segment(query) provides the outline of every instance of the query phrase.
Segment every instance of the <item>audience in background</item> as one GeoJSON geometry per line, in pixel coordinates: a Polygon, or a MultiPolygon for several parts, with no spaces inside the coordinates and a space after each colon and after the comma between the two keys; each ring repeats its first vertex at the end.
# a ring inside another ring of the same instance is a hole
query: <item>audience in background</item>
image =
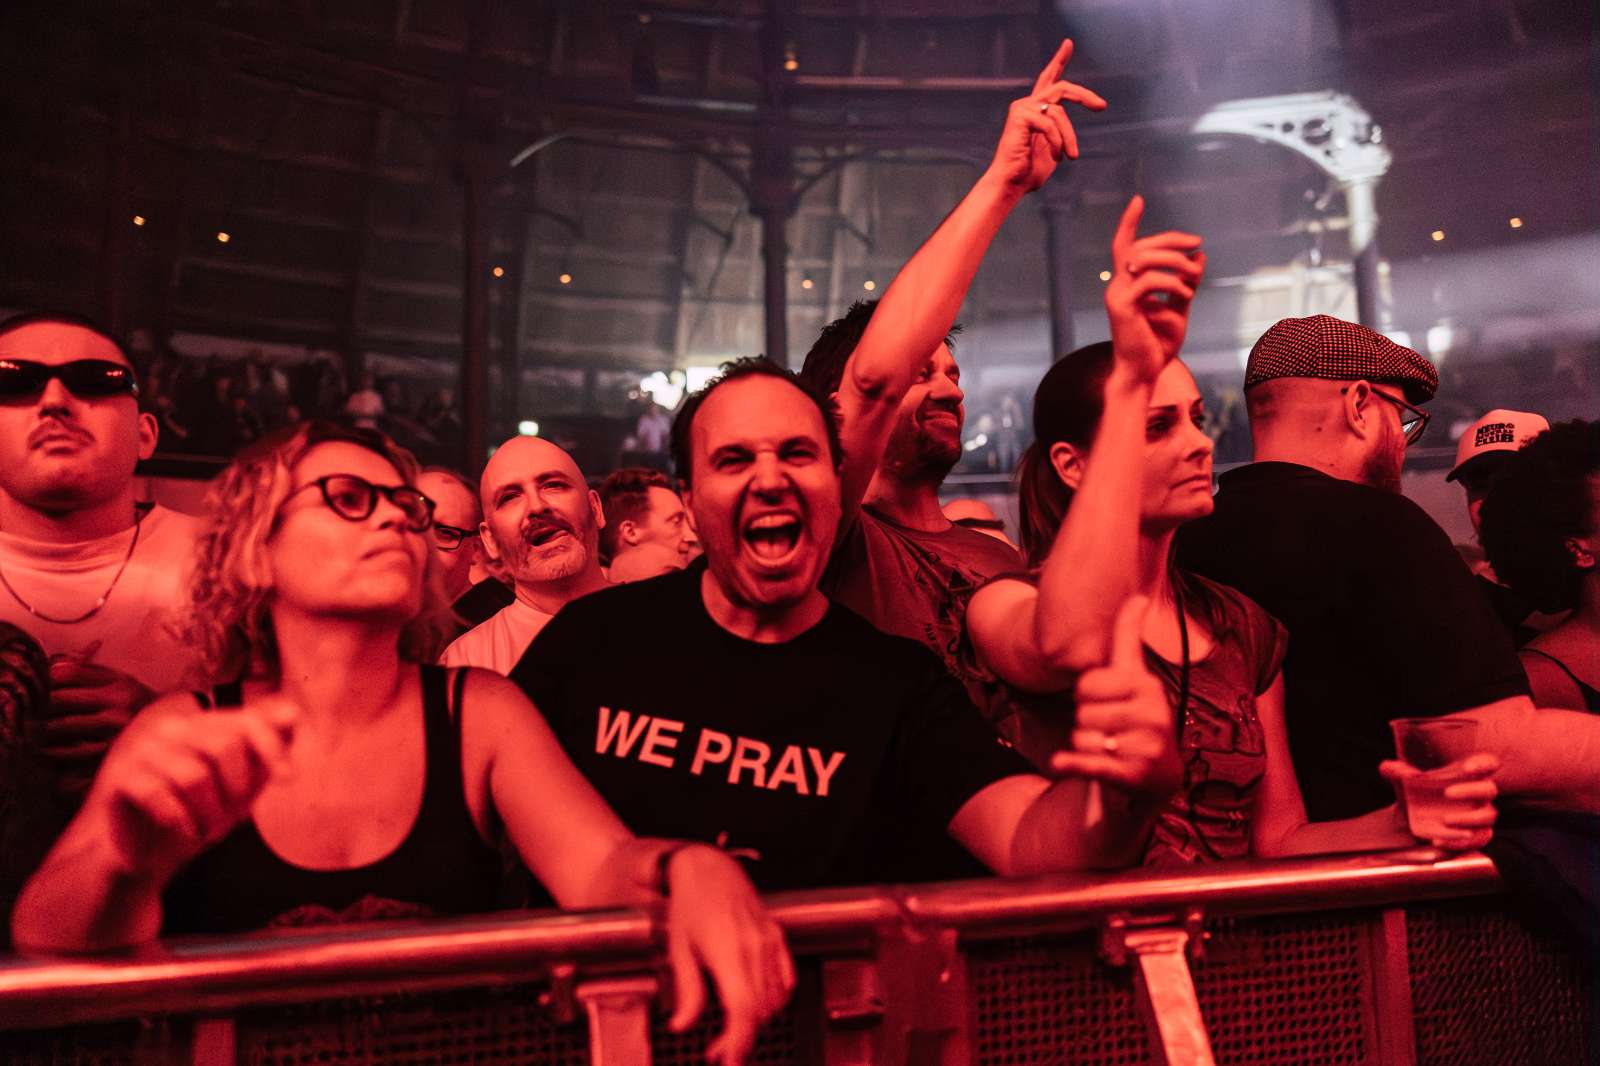
{"type": "Polygon", "coordinates": [[[471,588],[474,565],[478,562],[482,550],[479,534],[482,514],[477,492],[458,473],[443,467],[423,468],[418,478],[418,489],[434,502],[433,523],[430,532],[434,556],[440,571],[446,597],[452,604],[471,588]]]}
{"type": "Polygon", "coordinates": [[[567,602],[607,586],[599,558],[599,536],[604,520],[600,502],[569,455],[559,447],[538,437],[516,436],[501,444],[486,466],[480,482],[480,500],[484,516],[480,528],[483,551],[513,582],[515,601],[450,644],[441,660],[445,666],[478,666],[506,675],[521,657],[529,643],[567,602]]]}
{"type": "Polygon", "coordinates": [[[1580,709],[1600,715],[1600,523],[1600,421],[1570,421],[1549,428],[1507,459],[1482,507],[1481,537],[1497,578],[1544,612],[1571,612],[1564,621],[1526,643],[1520,657],[1538,706],[1580,709]]]}
{"type": "Polygon", "coordinates": [[[51,657],[51,709],[40,738],[45,753],[55,761],[59,785],[75,795],[86,788],[104,752],[135,711],[156,695],[187,683],[194,653],[174,632],[182,610],[185,577],[194,552],[195,521],[164,507],[138,508],[134,480],[136,462],[155,451],[158,431],[155,418],[138,410],[138,388],[130,359],[119,343],[90,321],[69,315],[42,313],[15,317],[0,324],[0,618],[27,631],[51,657]]]}
{"type": "Polygon", "coordinates": [[[625,468],[609,474],[598,489],[604,518],[599,541],[602,564],[611,583],[622,583],[650,578],[687,566],[700,549],[681,499],[669,478],[661,472],[645,468],[625,468]]]}
{"type": "Polygon", "coordinates": [[[0,621],[0,921],[4,921],[3,939],[9,944],[10,915],[13,904],[25,880],[36,869],[71,817],[73,804],[53,788],[54,768],[42,752],[41,734],[47,720],[49,664],[37,643],[19,628],[0,621]]]}
{"type": "MultiPolygon", "coordinates": [[[[1468,514],[1475,536],[1481,537],[1481,511],[1484,500],[1513,453],[1550,426],[1547,420],[1533,413],[1496,409],[1485,414],[1466,427],[1458,441],[1455,463],[1445,480],[1458,482],[1464,490],[1468,514]]],[[[1514,642],[1520,647],[1548,625],[1535,625],[1550,620],[1536,616],[1536,608],[1532,601],[1500,581],[1479,547],[1478,559],[1463,554],[1495,612],[1512,634],[1514,642]]]]}

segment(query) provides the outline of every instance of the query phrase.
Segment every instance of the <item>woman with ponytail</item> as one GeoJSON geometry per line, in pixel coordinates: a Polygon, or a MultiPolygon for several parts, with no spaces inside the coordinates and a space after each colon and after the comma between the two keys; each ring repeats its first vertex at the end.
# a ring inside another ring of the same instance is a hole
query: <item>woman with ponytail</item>
{"type": "MultiPolygon", "coordinates": [[[[1106,661],[1114,619],[1122,603],[1138,596],[1149,604],[1141,628],[1146,664],[1167,689],[1185,769],[1183,784],[1158,817],[1144,852],[1145,865],[1173,865],[1259,855],[1377,849],[1414,844],[1397,806],[1344,822],[1309,824],[1294,775],[1283,720],[1282,665],[1289,638],[1281,625],[1242,593],[1179,569],[1172,560],[1172,542],[1182,524],[1211,512],[1212,441],[1204,434],[1204,405],[1194,377],[1176,358],[1186,332],[1191,301],[1205,267],[1200,237],[1175,231],[1137,239],[1143,199],[1133,197],[1112,243],[1115,271],[1105,295],[1113,340],[1077,350],[1053,365],[1036,390],[1033,412],[1034,439],[1018,470],[1021,535],[1031,570],[987,583],[971,600],[966,623],[973,655],[998,681],[1006,714],[996,723],[1007,739],[1042,766],[1062,747],[1103,754],[1074,755],[1077,771],[1107,777],[1130,741],[1113,731],[1086,738],[1074,725],[1072,690],[1080,674],[1106,661]]],[[[1474,778],[1449,790],[1448,832],[1432,842],[1452,849],[1480,847],[1494,820],[1493,757],[1473,757],[1474,778]]],[[[1384,764],[1391,779],[1408,772],[1398,764],[1384,764]]]]}

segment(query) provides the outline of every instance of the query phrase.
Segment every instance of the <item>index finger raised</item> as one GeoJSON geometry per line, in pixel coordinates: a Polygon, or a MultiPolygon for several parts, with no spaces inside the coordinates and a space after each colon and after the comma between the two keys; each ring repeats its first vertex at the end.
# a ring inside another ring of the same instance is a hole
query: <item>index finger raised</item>
{"type": "Polygon", "coordinates": [[[1126,253],[1136,239],[1138,225],[1141,219],[1145,204],[1142,194],[1135,194],[1129,201],[1120,219],[1112,241],[1113,256],[1116,263],[1121,264],[1126,260],[1126,253]]]}
{"type": "Polygon", "coordinates": [[[1032,93],[1036,94],[1059,79],[1060,73],[1072,56],[1074,46],[1071,38],[1064,38],[1053,57],[1046,65],[1038,76],[1033,86],[1032,93]]]}

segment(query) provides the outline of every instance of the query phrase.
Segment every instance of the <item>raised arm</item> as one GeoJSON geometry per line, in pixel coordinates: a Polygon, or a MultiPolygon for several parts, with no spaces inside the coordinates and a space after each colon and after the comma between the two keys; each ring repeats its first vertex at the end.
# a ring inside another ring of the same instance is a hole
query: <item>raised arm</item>
{"type": "Polygon", "coordinates": [[[1072,501],[1042,569],[1037,588],[1020,582],[1001,582],[981,590],[968,607],[967,625],[980,658],[1008,682],[1027,691],[1050,692],[1067,688],[1076,674],[1106,660],[1114,612],[1135,590],[1146,419],[1154,381],[1182,347],[1192,299],[1205,267],[1199,236],[1171,231],[1140,239],[1136,235],[1145,204],[1135,195],[1127,205],[1112,244],[1115,271],[1105,295],[1114,351],[1113,364],[1106,383],[1101,417],[1087,453],[1066,443],[1052,444],[1049,459],[1074,491],[1072,501]]]}
{"type": "Polygon", "coordinates": [[[1035,81],[1031,95],[1012,102],[992,162],[976,184],[898,274],[883,297],[844,372],[838,394],[846,461],[842,481],[847,524],[856,511],[877,467],[901,399],[950,330],[976,270],[997,231],[1021,197],[1045,184],[1062,156],[1077,158],[1077,137],[1064,108],[1069,101],[1097,111],[1107,106],[1096,93],[1059,78],[1072,53],[1073,43],[1066,39],[1035,81]]]}
{"type": "Polygon", "coordinates": [[[162,698],[142,712],[110,748],[82,808],[22,893],[13,916],[13,936],[18,948],[43,951],[94,951],[133,945],[158,938],[162,923],[161,894],[175,873],[247,816],[254,799],[283,760],[296,715],[288,700],[258,700],[234,714],[204,714],[187,693],[162,698]]]}
{"type": "Polygon", "coordinates": [[[548,724],[513,683],[486,671],[472,671],[464,703],[472,708],[470,733],[464,720],[467,759],[484,758],[489,796],[519,854],[564,908],[649,904],[667,896],[668,958],[673,970],[676,1009],[670,1023],[677,1032],[686,1029],[703,1010],[706,994],[701,968],[712,974],[728,1025],[707,1051],[711,1060],[736,1064],[748,1054],[760,1025],[784,1005],[794,985],[794,969],[782,935],[737,862],[710,845],[634,837],[566,755],[548,724]]]}

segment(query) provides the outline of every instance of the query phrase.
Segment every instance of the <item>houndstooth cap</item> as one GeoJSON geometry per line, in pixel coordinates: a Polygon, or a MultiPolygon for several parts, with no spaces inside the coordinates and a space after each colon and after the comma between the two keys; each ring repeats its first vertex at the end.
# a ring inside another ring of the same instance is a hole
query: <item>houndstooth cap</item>
{"type": "Polygon", "coordinates": [[[1246,367],[1244,389],[1265,381],[1286,377],[1303,377],[1391,384],[1402,387],[1409,403],[1425,403],[1434,396],[1440,382],[1436,368],[1423,356],[1364,326],[1322,314],[1301,318],[1284,318],[1268,329],[1252,348],[1246,367]]]}

